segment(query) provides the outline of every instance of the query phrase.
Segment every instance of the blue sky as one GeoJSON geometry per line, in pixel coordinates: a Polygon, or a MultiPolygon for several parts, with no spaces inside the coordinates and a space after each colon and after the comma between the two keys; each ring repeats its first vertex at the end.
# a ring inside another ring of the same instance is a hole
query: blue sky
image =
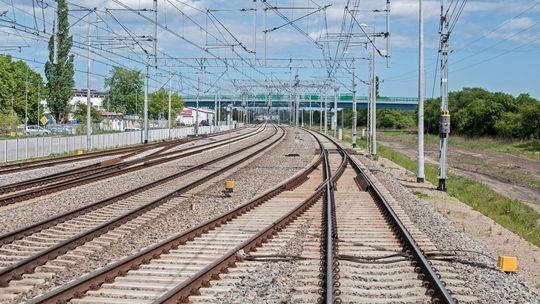
{"type": "MultiPolygon", "coordinates": [[[[513,1],[475,1],[469,0],[449,39],[451,51],[449,85],[451,90],[475,86],[516,95],[525,91],[540,100],[540,1],[517,0],[513,1]]],[[[195,58],[210,57],[199,47],[206,48],[216,56],[249,60],[252,56],[248,51],[253,50],[252,11],[252,1],[198,1],[158,0],[158,45],[161,71],[152,76],[151,89],[159,88],[167,82],[168,65],[177,76],[173,77],[173,88],[185,94],[193,94],[197,88],[197,78],[201,77],[206,91],[217,91],[216,87],[230,88],[233,80],[238,84],[249,77],[263,83],[266,78],[288,82],[296,71],[287,69],[272,69],[260,67],[229,68],[225,74],[223,67],[207,67],[204,77],[194,68],[181,66],[177,60],[164,60],[169,56],[177,58],[195,58]],[[223,41],[237,45],[233,48],[223,46],[223,41]],[[210,16],[205,9],[215,9],[210,16]]],[[[94,53],[92,87],[103,89],[103,80],[113,64],[143,70],[143,49],[151,51],[151,42],[143,41],[119,45],[118,41],[126,41],[128,30],[131,36],[152,36],[152,26],[149,21],[132,12],[116,10],[123,4],[134,9],[152,8],[152,0],[69,0],[71,31],[78,46],[72,50],[76,56],[76,87],[86,87],[86,34],[89,20],[91,24],[93,45],[102,47],[94,53]],[[98,9],[98,14],[93,13],[77,22],[84,14],[82,7],[98,9]]],[[[322,38],[327,26],[330,33],[339,33],[346,1],[268,1],[271,6],[311,7],[311,10],[279,10],[291,21],[309,12],[313,14],[296,22],[297,28],[285,25],[285,21],[272,10],[268,10],[267,28],[280,27],[267,35],[267,58],[323,58],[323,54],[313,41],[322,38]],[[314,7],[331,5],[324,11],[314,12],[314,7]]],[[[48,54],[45,40],[51,31],[55,1],[51,0],[27,0],[0,0],[0,14],[5,12],[0,23],[0,52],[20,58],[31,59],[28,63],[41,73],[48,54]],[[20,27],[27,26],[26,34],[9,28],[14,19],[20,27]],[[38,28],[34,32],[45,31],[37,36],[32,30],[38,28]],[[10,49],[10,45],[22,48],[10,49]]],[[[383,58],[377,60],[377,73],[382,81],[380,89],[382,95],[395,96],[417,96],[418,32],[418,0],[393,0],[391,18],[391,63],[388,69],[383,58]]],[[[438,96],[439,79],[435,79],[435,91],[433,87],[439,36],[440,1],[425,0],[426,97],[438,96]]],[[[370,11],[385,8],[385,0],[359,1],[357,22],[372,26],[377,33],[385,30],[384,14],[370,11]]],[[[257,1],[257,58],[263,59],[263,2],[257,1]]],[[[299,69],[300,79],[315,82],[325,74],[325,68],[299,69]]],[[[369,54],[363,46],[348,48],[343,58],[366,58],[369,54]]],[[[351,77],[349,71],[341,70],[337,73],[341,80],[340,91],[348,93],[351,77]]],[[[358,78],[367,80],[368,64],[366,60],[359,59],[357,65],[358,78]]],[[[376,44],[380,50],[385,51],[385,43],[379,40],[376,44]]],[[[360,95],[365,95],[366,88],[361,85],[358,89],[360,95]]],[[[183,64],[197,64],[195,60],[182,60],[183,64]]],[[[334,55],[335,42],[329,48],[334,55]]],[[[352,31],[357,33],[361,30],[356,26],[352,31]]],[[[140,15],[151,16],[147,11],[140,15]]]]}

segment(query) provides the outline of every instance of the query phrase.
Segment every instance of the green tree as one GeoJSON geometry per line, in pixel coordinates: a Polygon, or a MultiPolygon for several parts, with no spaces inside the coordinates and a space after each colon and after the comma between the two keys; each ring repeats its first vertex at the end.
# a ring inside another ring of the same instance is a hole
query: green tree
{"type": "MultiPolygon", "coordinates": [[[[46,95],[46,90],[41,75],[30,68],[27,64],[22,61],[12,61],[12,57],[8,55],[0,55],[0,112],[13,116],[18,118],[19,123],[24,122],[21,120],[25,117],[26,105],[26,93],[25,95],[27,76],[28,78],[28,114],[29,124],[37,124],[38,116],[38,98],[43,99],[46,95]]],[[[40,115],[44,111],[40,109],[40,115]]]]}
{"type": "MultiPolygon", "coordinates": [[[[160,112],[166,120],[168,117],[168,91],[164,89],[161,89],[156,92],[153,92],[149,97],[149,119],[158,119],[160,116],[160,112]]],[[[183,98],[175,93],[171,97],[171,107],[172,113],[171,117],[173,120],[176,119],[176,114],[180,112],[184,108],[183,98]]]]}
{"type": "MultiPolygon", "coordinates": [[[[483,136],[485,135],[522,138],[540,138],[540,102],[526,94],[522,94],[516,98],[508,94],[500,92],[492,92],[479,88],[464,88],[460,91],[449,93],[449,109],[452,116],[451,125],[452,133],[471,136],[483,136]]],[[[440,98],[426,101],[425,114],[426,131],[430,133],[437,133],[438,129],[440,110],[440,98]]]]}
{"type": "Polygon", "coordinates": [[[414,127],[415,121],[413,116],[415,112],[409,111],[398,110],[392,109],[382,109],[377,111],[377,127],[381,128],[402,129],[414,127]]]}
{"type": "Polygon", "coordinates": [[[20,121],[20,120],[17,116],[12,114],[9,110],[5,109],[2,111],[0,111],[0,135],[7,136],[9,136],[12,132],[16,132],[17,131],[17,127],[20,121]]]}
{"type": "Polygon", "coordinates": [[[57,121],[63,121],[69,108],[68,103],[69,99],[73,96],[74,78],[74,56],[70,52],[73,42],[72,36],[69,35],[68,9],[66,0],[57,0],[57,18],[58,22],[57,45],[57,64],[54,64],[54,34],[50,37],[48,46],[49,50],[49,58],[45,65],[45,73],[48,81],[47,83],[48,93],[47,104],[50,111],[57,121]]]}
{"type": "Polygon", "coordinates": [[[110,76],[105,79],[105,86],[108,90],[108,96],[109,110],[123,113],[124,114],[134,114],[141,115],[143,110],[144,95],[143,91],[144,81],[142,73],[140,71],[127,69],[120,67],[113,67],[110,73],[110,76]]]}
{"type": "Polygon", "coordinates": [[[497,121],[495,125],[498,135],[505,137],[524,138],[540,138],[540,102],[537,100],[532,98],[527,94],[522,94],[516,98],[516,108],[515,112],[508,112],[504,113],[501,119],[497,121]]]}
{"type": "MultiPolygon", "coordinates": [[[[82,103],[78,103],[77,102],[75,111],[73,114],[74,118],[77,119],[78,123],[86,128],[87,108],[86,104],[82,103]]],[[[100,122],[101,118],[100,111],[93,107],[91,107],[91,121],[92,123],[96,123],[100,122]]]]}

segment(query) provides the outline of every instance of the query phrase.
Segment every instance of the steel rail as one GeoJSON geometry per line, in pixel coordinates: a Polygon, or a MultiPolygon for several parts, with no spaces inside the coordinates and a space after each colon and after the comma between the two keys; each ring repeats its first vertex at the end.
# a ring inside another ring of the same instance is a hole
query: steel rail
{"type": "MultiPolygon", "coordinates": [[[[115,277],[126,274],[130,270],[138,268],[142,264],[147,263],[176,248],[211,230],[216,228],[258,206],[284,191],[295,188],[306,180],[308,175],[319,166],[323,160],[322,155],[307,168],[274,188],[260,195],[248,202],[224,214],[220,215],[197,226],[175,235],[120,260],[53,290],[28,302],[33,304],[65,302],[82,295],[89,290],[98,288],[103,283],[112,281],[115,277]]],[[[197,277],[193,276],[185,289],[178,286],[174,290],[185,290],[180,293],[167,293],[168,297],[184,296],[189,289],[189,295],[204,283],[214,278],[217,274],[236,262],[238,258],[235,254],[239,250],[231,250],[228,255],[212,265],[197,273],[197,277]]],[[[243,242],[246,247],[254,245],[260,246],[264,241],[262,237],[256,240],[252,238],[249,243],[243,242]]],[[[270,232],[278,231],[283,226],[277,222],[267,227],[270,232]]],[[[258,236],[269,237],[271,233],[264,235],[262,233],[258,236]]],[[[322,194],[324,189],[316,191],[322,194]]]]}
{"type": "MultiPolygon", "coordinates": [[[[163,152],[172,148],[180,144],[184,144],[190,141],[189,137],[176,142],[166,145],[161,149],[152,153],[149,155],[142,158],[133,160],[127,162],[117,163],[123,158],[127,158],[136,154],[138,152],[129,154],[125,157],[118,158],[102,162],[49,175],[32,179],[6,185],[0,187],[0,194],[12,192],[38,186],[69,177],[75,178],[80,177],[81,174],[88,174],[84,177],[87,177],[93,174],[98,174],[109,171],[120,169],[144,162],[146,167],[148,165],[147,161],[157,158],[170,156],[192,150],[196,150],[209,145],[214,145],[220,142],[230,141],[230,138],[225,139],[215,142],[208,143],[192,147],[185,148],[177,151],[163,152]]],[[[260,127],[254,131],[237,137],[238,138],[246,138],[256,134],[262,128],[260,127]]],[[[2,199],[0,196],[0,202],[2,199]]]]}
{"type": "Polygon", "coordinates": [[[334,271],[333,242],[334,244],[332,213],[333,208],[332,187],[331,180],[332,176],[329,162],[327,149],[323,149],[324,153],[325,161],[324,173],[326,182],[325,185],[326,223],[326,227],[325,240],[326,244],[325,259],[326,264],[325,285],[325,302],[328,304],[333,304],[334,300],[334,271]]]}
{"type": "Polygon", "coordinates": [[[357,161],[348,153],[346,149],[342,146],[334,139],[321,134],[333,142],[344,154],[358,174],[358,178],[362,179],[361,183],[365,183],[367,185],[366,189],[377,203],[393,227],[398,236],[399,240],[403,243],[407,253],[414,264],[416,271],[420,273],[419,277],[427,289],[427,293],[431,296],[434,303],[441,303],[452,304],[456,302],[452,297],[450,293],[446,288],[444,284],[423,253],[412,236],[399,218],[399,217],[377,187],[365,172],[357,161]]]}
{"type": "Polygon", "coordinates": [[[237,151],[233,152],[204,163],[192,167],[141,186],[91,204],[76,209],[27,226],[15,230],[2,235],[0,235],[0,246],[7,244],[24,237],[48,228],[64,222],[71,219],[85,214],[100,208],[102,208],[118,201],[158,186],[166,182],[190,173],[231,156],[235,154],[237,151]]]}
{"type": "MultiPolygon", "coordinates": [[[[311,195],[298,206],[283,216],[278,220],[268,226],[249,239],[243,242],[228,252],[220,258],[216,260],[152,302],[153,304],[170,303],[177,303],[187,301],[189,296],[196,292],[200,288],[206,285],[220,274],[240,260],[236,253],[243,251],[247,253],[262,245],[269,238],[285,227],[315,203],[319,199],[320,199],[327,190],[324,185],[329,183],[330,179],[325,178],[323,182],[316,188],[314,193],[311,195]]],[[[320,148],[319,160],[317,164],[323,163],[325,172],[329,164],[327,154],[321,142],[315,137],[320,148]]]]}
{"type": "MultiPolygon", "coordinates": [[[[285,137],[286,131],[280,127],[283,132],[278,138],[272,141],[256,151],[231,164],[225,166],[176,190],[120,216],[98,226],[70,238],[58,244],[31,256],[12,265],[0,270],[0,286],[5,286],[13,279],[21,278],[23,274],[31,272],[38,266],[45,264],[46,262],[71,250],[135,218],[163,204],[170,199],[195,187],[202,184],[212,178],[218,176],[251,158],[261,153],[285,137]]],[[[226,155],[229,156],[253,147],[254,146],[248,146],[232,153],[226,155]]],[[[274,126],[276,132],[264,139],[261,143],[275,136],[278,132],[278,128],[274,126]]],[[[213,163],[224,158],[224,156],[206,163],[213,163]]]]}
{"type": "MultiPolygon", "coordinates": [[[[324,294],[324,303],[333,303],[339,298],[333,298],[340,295],[339,286],[339,274],[338,276],[339,266],[338,255],[339,255],[337,238],[337,228],[335,212],[334,193],[335,185],[345,170],[348,162],[347,158],[339,146],[332,142],[337,147],[342,159],[340,164],[333,175],[330,165],[328,154],[328,149],[323,148],[321,152],[324,153],[324,158],[327,159],[324,168],[325,182],[318,187],[325,190],[325,207],[323,215],[324,222],[322,234],[324,235],[322,247],[324,271],[324,278],[322,294],[324,294]]],[[[319,132],[303,129],[314,137],[321,147],[324,147],[317,135],[321,135],[319,132]]]]}
{"type": "MultiPolygon", "coordinates": [[[[220,143],[212,142],[188,148],[178,151],[173,151],[162,154],[113,165],[113,167],[106,167],[102,170],[82,177],[77,177],[56,183],[47,184],[43,187],[37,188],[0,197],[0,207],[18,202],[52,193],[102,179],[124,174],[179,159],[187,157],[204,152],[207,145],[215,145],[212,147],[220,147],[258,134],[260,132],[255,132],[248,135],[240,136],[232,140],[226,139],[220,143]],[[148,161],[156,158],[160,158],[156,160],[148,161]],[[167,157],[174,154],[176,156],[167,157]],[[138,166],[132,166],[138,164],[138,166]]],[[[22,186],[27,188],[33,185],[21,181],[22,186]]],[[[7,186],[18,186],[18,183],[7,186]]]]}
{"type": "MultiPolygon", "coordinates": [[[[87,160],[114,155],[126,153],[132,151],[130,154],[119,157],[122,158],[126,158],[140,152],[145,151],[163,146],[186,143],[191,139],[187,138],[180,138],[169,141],[151,143],[144,145],[139,145],[105,150],[101,151],[90,152],[82,155],[73,155],[47,159],[37,160],[13,164],[4,165],[0,165],[0,175],[30,170],[68,163],[87,160]]],[[[208,134],[203,138],[226,134],[230,132],[234,132],[240,129],[233,129],[231,130],[208,134]]]]}

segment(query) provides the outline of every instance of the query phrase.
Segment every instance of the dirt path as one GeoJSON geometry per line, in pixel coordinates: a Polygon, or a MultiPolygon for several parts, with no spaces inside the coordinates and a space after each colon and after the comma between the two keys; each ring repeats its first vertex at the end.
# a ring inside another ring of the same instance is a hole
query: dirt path
{"type": "MultiPolygon", "coordinates": [[[[501,195],[524,202],[540,213],[540,189],[530,185],[531,181],[536,181],[540,180],[540,161],[532,160],[527,158],[499,152],[472,150],[461,147],[449,147],[449,163],[450,169],[457,175],[471,178],[480,181],[501,195]]],[[[413,159],[416,159],[416,143],[406,141],[402,140],[398,141],[392,138],[384,138],[384,134],[381,134],[379,143],[391,148],[404,154],[413,159]]],[[[425,152],[425,161],[429,164],[437,165],[439,153],[437,146],[431,145],[426,145],[425,152]]]]}

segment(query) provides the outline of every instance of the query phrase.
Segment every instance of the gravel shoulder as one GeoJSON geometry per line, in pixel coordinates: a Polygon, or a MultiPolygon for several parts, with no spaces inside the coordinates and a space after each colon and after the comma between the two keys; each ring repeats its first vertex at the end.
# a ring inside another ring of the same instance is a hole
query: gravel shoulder
{"type": "Polygon", "coordinates": [[[225,212],[272,188],[304,168],[312,162],[315,156],[315,143],[310,135],[302,131],[295,140],[293,129],[287,128],[288,132],[284,140],[277,144],[255,159],[230,172],[213,179],[211,183],[204,184],[174,199],[178,203],[177,208],[152,222],[145,224],[142,228],[125,236],[119,242],[111,244],[106,252],[99,252],[89,256],[81,263],[54,277],[45,285],[33,291],[28,297],[32,297],[47,291],[54,287],[65,283],[86,273],[97,269],[179,232],[194,226],[217,215],[225,212]],[[235,190],[230,197],[225,197],[222,192],[225,181],[232,178],[235,182],[235,190]],[[299,153],[300,157],[291,157],[286,154],[299,153]]]}

